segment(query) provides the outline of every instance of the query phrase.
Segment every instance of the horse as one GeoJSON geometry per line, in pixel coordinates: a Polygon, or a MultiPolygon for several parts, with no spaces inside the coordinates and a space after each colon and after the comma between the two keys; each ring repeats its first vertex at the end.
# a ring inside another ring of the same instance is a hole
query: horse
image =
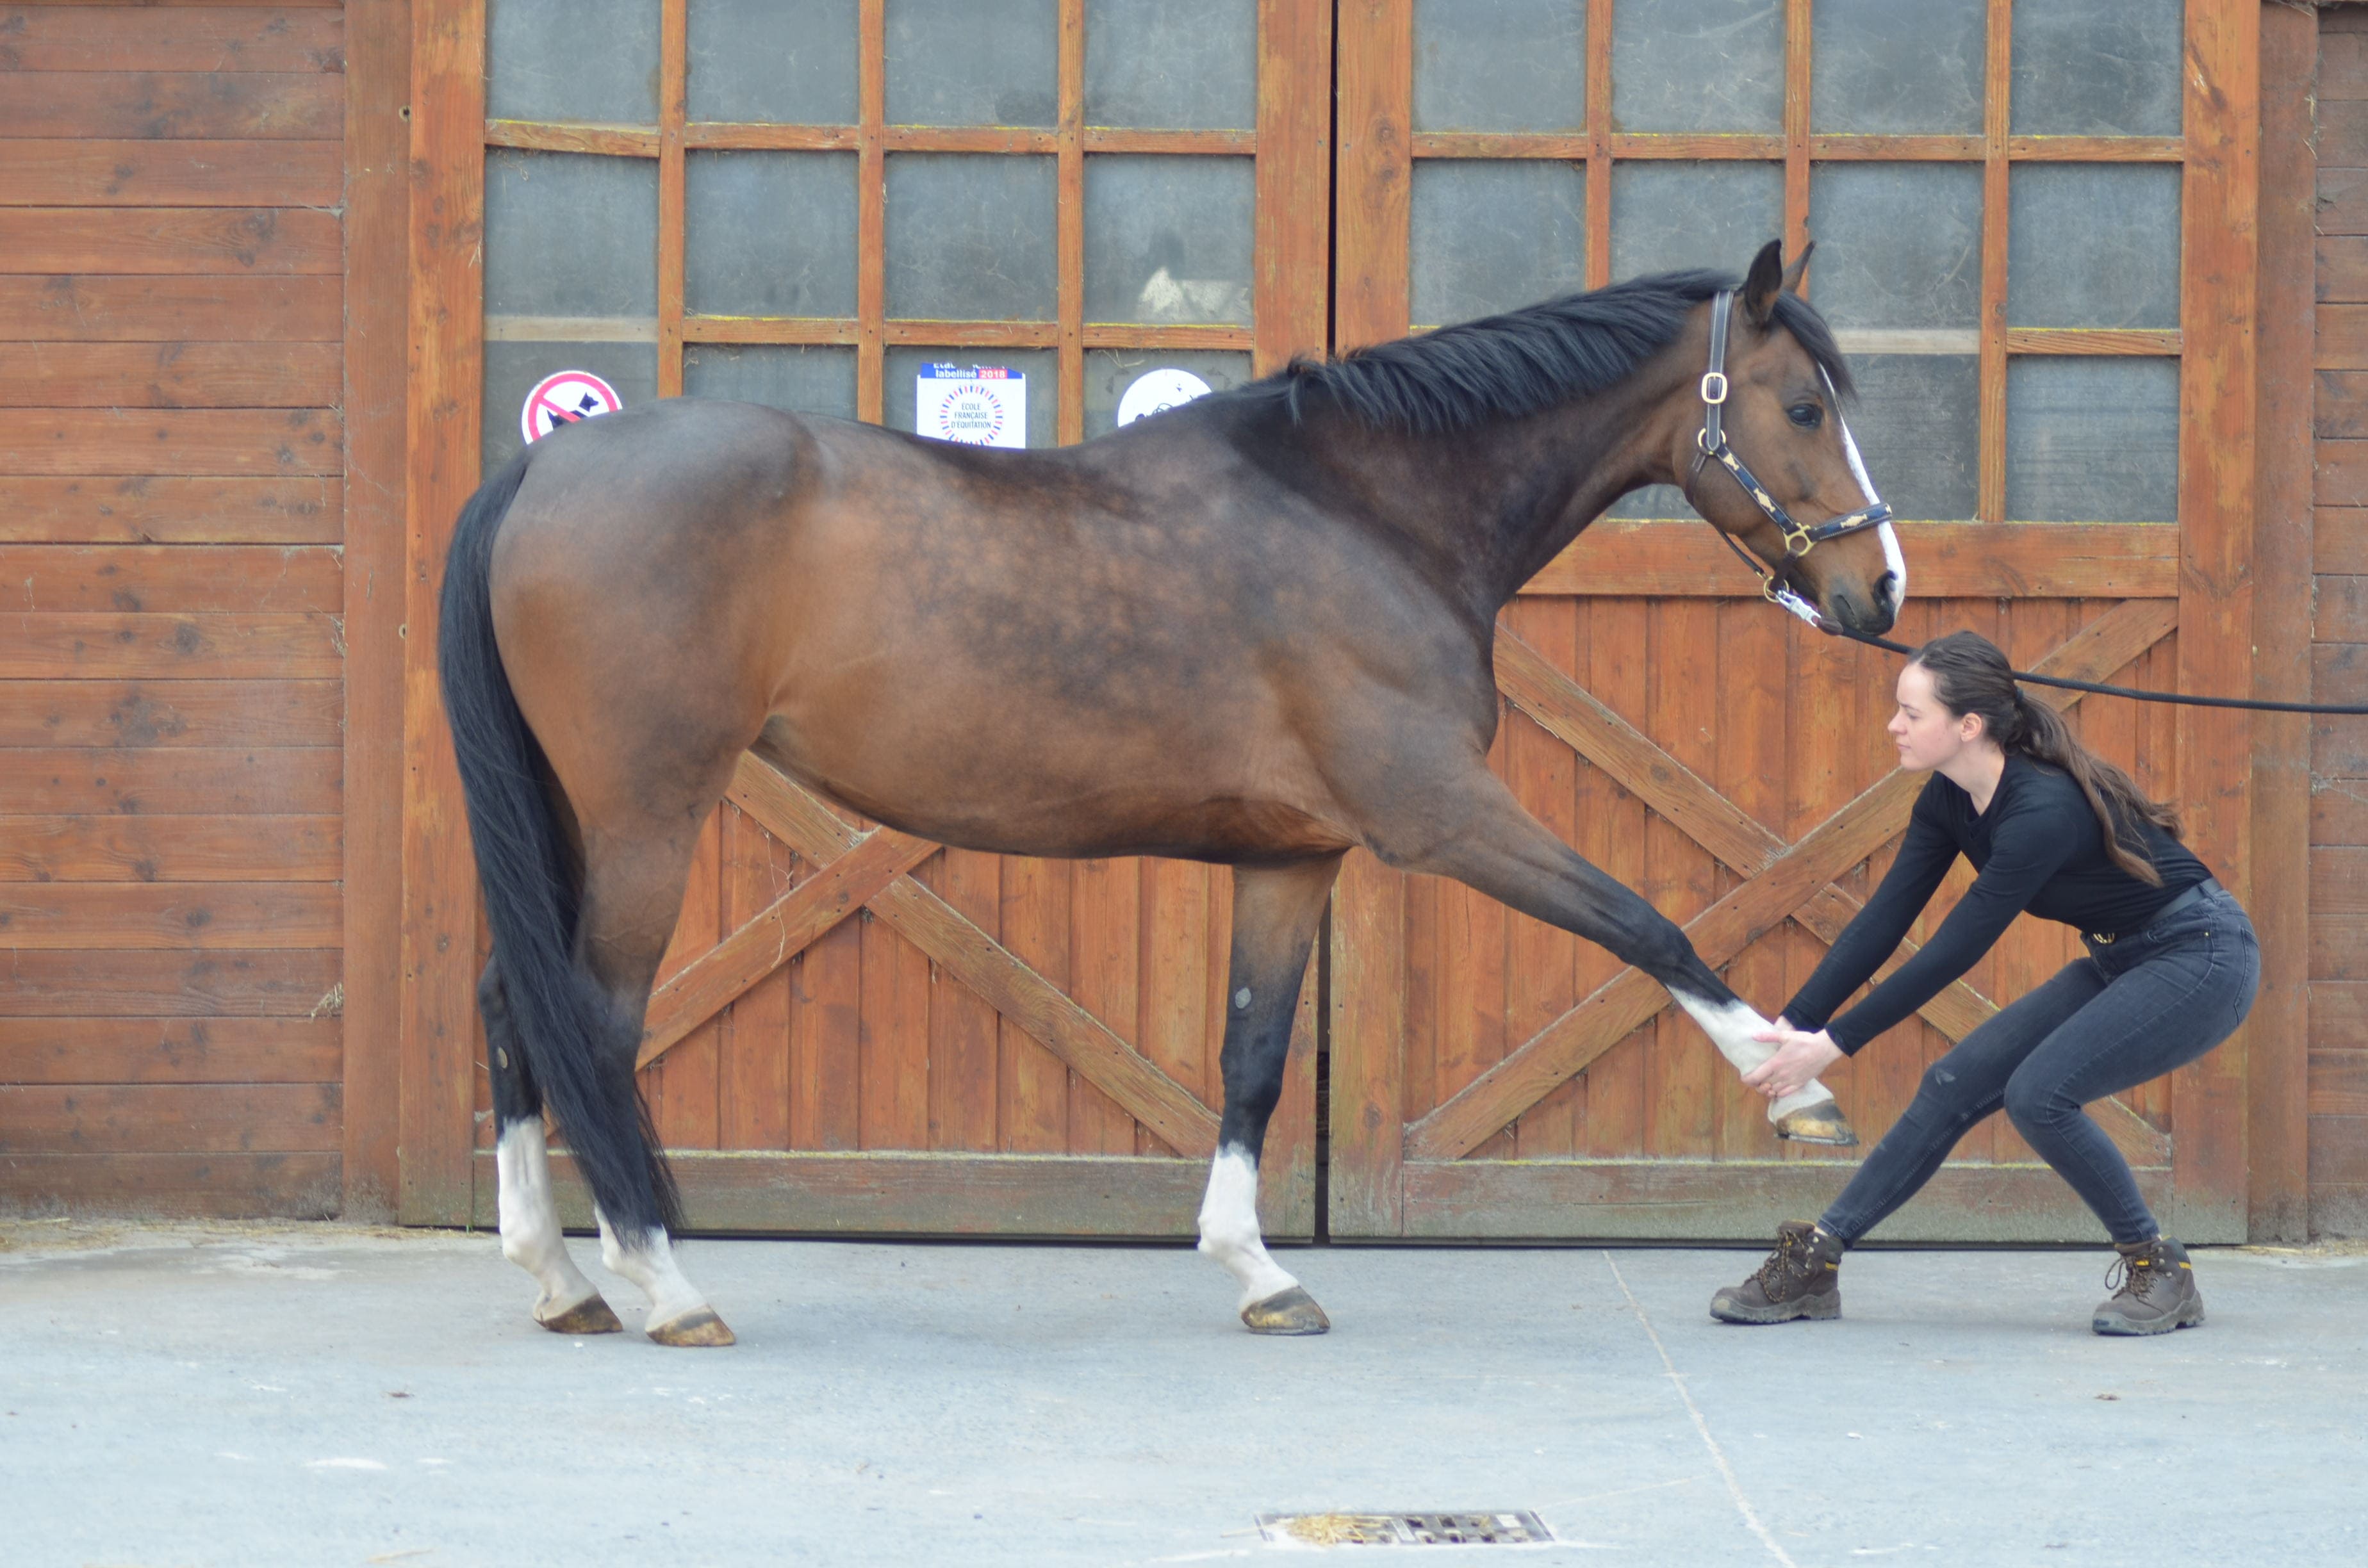
{"type": "MultiPolygon", "coordinates": [[[[458,516],[440,594],[439,670],[493,944],[478,990],[496,1118],[501,1250],[540,1283],[534,1320],[564,1335],[619,1330],[617,1315],[567,1254],[552,1191],[542,1119],[547,1107],[594,1196],[604,1263],[649,1296],[644,1333],[665,1346],[727,1346],[734,1336],[675,1261],[680,1203],[634,1081],[647,998],[681,906],[694,842],[746,751],[855,812],[947,846],[1032,857],[1167,856],[1234,869],[1221,1131],[1198,1221],[1201,1248],[1233,1276],[1240,1320],[1256,1334],[1322,1334],[1329,1320],[1263,1245],[1255,1210],[1258,1168],[1313,939],[1345,853],[1361,846],[1395,869],[1449,877],[1602,947],[1657,980],[1739,1068],[1765,1060],[1764,1022],[1702,960],[1678,926],[1544,829],[1485,766],[1499,714],[1491,645],[1500,607],[1617,497],[1650,483],[1676,483],[1790,608],[1830,630],[1887,631],[1906,593],[1906,567],[1839,406],[1851,381],[1832,336],[1771,241],[1741,280],[1702,270],[1649,276],[1287,369],[1058,450],[997,450],[727,402],[668,401],[560,428],[488,479],[458,516]]],[[[1770,1109],[1782,1132],[1852,1142],[1830,1094],[1817,1085],[1770,1109]]]]}

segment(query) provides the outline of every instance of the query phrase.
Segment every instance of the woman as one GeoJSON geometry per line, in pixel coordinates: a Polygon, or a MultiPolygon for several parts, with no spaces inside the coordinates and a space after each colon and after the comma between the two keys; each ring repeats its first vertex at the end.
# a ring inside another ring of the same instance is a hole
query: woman
{"type": "Polygon", "coordinates": [[[2248,1013],[2260,978],[2257,937],[2245,911],[2180,842],[2173,810],[2148,800],[2123,770],[2087,751],[2055,712],[2021,695],[2000,649],[1964,631],[1926,643],[1899,675],[1891,733],[1905,768],[1934,775],[1919,795],[1898,857],[1876,892],[1762,1039],[1780,1049],[1743,1081],[1772,1097],[1789,1094],[1914,1012],[1972,966],[2023,910],[2080,929],[2089,954],[1984,1023],[1928,1070],[1912,1102],[1818,1222],[1782,1225],[1775,1252],[1748,1281],[1716,1293],[1710,1310],[1724,1322],[1759,1324],[1839,1317],[1841,1254],[1923,1187],[1968,1129],[1998,1108],[2107,1226],[2120,1256],[2091,1325],[2099,1335],[2151,1335],[2203,1324],[2204,1312],[2184,1247],[2161,1234],[2120,1153],[2081,1106],[2192,1062],[2233,1032],[2248,1013]],[[1980,874],[1930,942],[1853,1009],[1831,1017],[1892,952],[1961,852],[1980,874]]]}

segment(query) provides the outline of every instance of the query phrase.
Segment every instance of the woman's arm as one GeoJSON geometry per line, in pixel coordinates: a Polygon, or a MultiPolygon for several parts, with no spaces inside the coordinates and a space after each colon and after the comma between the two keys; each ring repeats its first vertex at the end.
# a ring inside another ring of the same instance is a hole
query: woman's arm
{"type": "Polygon", "coordinates": [[[2076,850],[2076,835],[2057,817],[2043,809],[2025,809],[2000,821],[1995,828],[1991,860],[1926,945],[1852,1009],[1827,1024],[1825,1031],[1839,1051],[1851,1055],[1868,1040],[1910,1016],[1975,963],[2076,850]]]}
{"type": "Polygon", "coordinates": [[[1873,896],[1839,936],[1824,960],[1782,1010],[1781,1020],[1798,1031],[1814,1034],[1824,1027],[1837,1007],[1869,979],[1896,949],[1945,877],[1959,850],[1944,825],[1931,785],[1917,800],[1899,853],[1873,896]]]}

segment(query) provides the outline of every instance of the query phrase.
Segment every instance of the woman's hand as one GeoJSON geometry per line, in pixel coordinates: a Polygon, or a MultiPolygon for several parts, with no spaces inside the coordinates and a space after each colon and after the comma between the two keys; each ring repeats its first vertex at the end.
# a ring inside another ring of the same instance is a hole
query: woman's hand
{"type": "Polygon", "coordinates": [[[1781,1017],[1771,1028],[1754,1036],[1759,1041],[1776,1044],[1779,1049],[1769,1060],[1741,1076],[1743,1084],[1775,1100],[1797,1092],[1844,1054],[1823,1029],[1808,1034],[1794,1029],[1781,1017]]]}

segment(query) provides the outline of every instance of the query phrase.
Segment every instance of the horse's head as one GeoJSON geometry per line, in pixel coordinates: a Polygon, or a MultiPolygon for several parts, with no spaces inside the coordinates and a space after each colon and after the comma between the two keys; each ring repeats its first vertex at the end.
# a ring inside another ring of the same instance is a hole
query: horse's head
{"type": "Polygon", "coordinates": [[[1769,574],[1771,597],[1852,631],[1879,636],[1893,625],[1906,592],[1906,569],[1887,517],[1843,422],[1839,397],[1850,386],[1824,323],[1796,290],[1808,247],[1786,269],[1777,241],[1760,250],[1739,293],[1720,296],[1702,308],[1702,324],[1684,340],[1703,347],[1705,375],[1687,381],[1673,456],[1676,475],[1695,509],[1769,574]]]}

